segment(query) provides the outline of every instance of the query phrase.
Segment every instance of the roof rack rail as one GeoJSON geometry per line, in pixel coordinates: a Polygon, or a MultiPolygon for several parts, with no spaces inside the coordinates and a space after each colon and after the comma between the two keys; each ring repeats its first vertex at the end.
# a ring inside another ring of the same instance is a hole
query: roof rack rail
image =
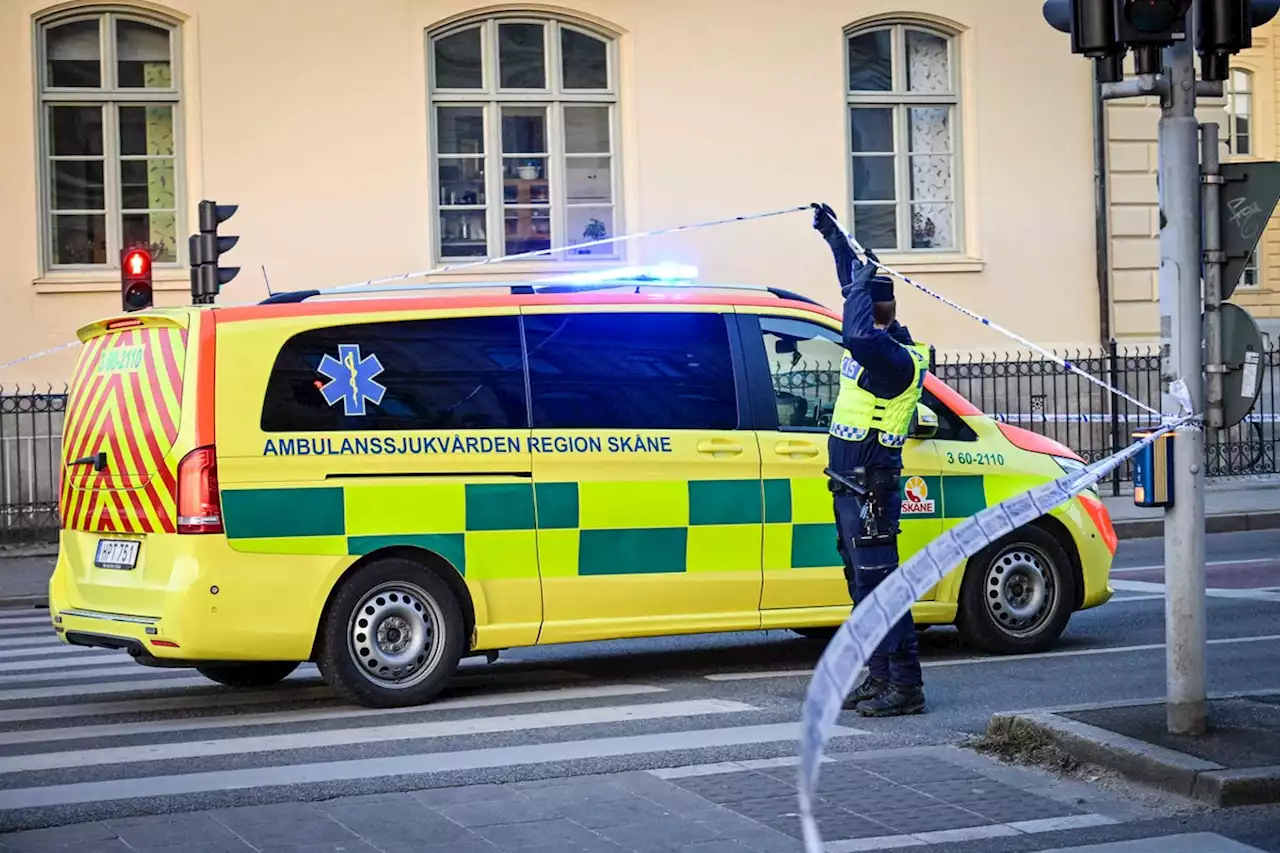
{"type": "Polygon", "coordinates": [[[786,289],[760,285],[707,284],[701,283],[677,283],[666,281],[628,280],[603,281],[584,284],[556,283],[554,279],[550,281],[502,282],[452,282],[441,284],[388,285],[364,288],[337,288],[322,291],[314,289],[280,292],[261,301],[259,305],[299,303],[318,296],[339,295],[356,295],[393,292],[419,292],[426,293],[443,291],[504,289],[513,295],[527,295],[581,293],[622,288],[634,288],[637,293],[643,288],[702,290],[736,290],[768,293],[781,299],[821,306],[819,301],[786,289]]]}

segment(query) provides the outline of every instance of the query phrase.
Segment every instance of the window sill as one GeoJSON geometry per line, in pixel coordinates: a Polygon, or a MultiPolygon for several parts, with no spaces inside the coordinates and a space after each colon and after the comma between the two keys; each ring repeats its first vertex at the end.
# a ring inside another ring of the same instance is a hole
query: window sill
{"type": "MultiPolygon", "coordinates": [[[[119,293],[121,288],[120,272],[116,271],[95,272],[59,273],[51,273],[33,280],[32,284],[37,293],[97,293],[104,292],[119,293]]],[[[165,270],[156,272],[153,277],[153,292],[190,291],[190,272],[186,270],[165,270]]]]}
{"type": "Polygon", "coordinates": [[[985,263],[982,259],[958,254],[923,255],[914,253],[877,253],[882,263],[898,272],[907,273],[917,272],[944,273],[978,273],[983,271],[985,263]]]}

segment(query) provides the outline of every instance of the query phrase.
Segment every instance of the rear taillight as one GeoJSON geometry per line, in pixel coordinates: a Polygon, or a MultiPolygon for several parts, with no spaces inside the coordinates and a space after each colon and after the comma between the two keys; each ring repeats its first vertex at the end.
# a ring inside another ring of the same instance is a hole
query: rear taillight
{"type": "Polygon", "coordinates": [[[178,520],[177,533],[182,534],[223,533],[215,451],[212,445],[191,450],[179,463],[177,475],[177,498],[178,520]]]}

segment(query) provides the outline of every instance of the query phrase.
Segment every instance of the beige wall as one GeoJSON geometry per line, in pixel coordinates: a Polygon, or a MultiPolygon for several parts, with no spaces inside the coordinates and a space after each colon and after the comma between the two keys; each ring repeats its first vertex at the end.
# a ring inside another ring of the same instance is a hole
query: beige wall
{"type": "MultiPolygon", "coordinates": [[[[957,26],[962,86],[962,162],[967,239],[962,251],[934,263],[883,257],[949,297],[1047,345],[1096,342],[1098,312],[1094,266],[1089,66],[1041,19],[1039,3],[995,3],[988,0],[909,0],[905,6],[870,0],[808,0],[801,15],[767,0],[575,0],[562,6],[520,5],[569,14],[619,32],[622,193],[619,233],[825,200],[843,214],[848,210],[843,28],[860,19],[902,10],[957,26]]],[[[254,301],[264,296],[262,265],[276,290],[327,286],[432,266],[424,31],[438,23],[480,7],[455,0],[175,0],[169,6],[144,5],[181,19],[185,235],[193,230],[195,203],[203,197],[241,206],[223,231],[242,236],[226,263],[243,267],[219,302],[254,301]]],[[[33,20],[51,7],[31,0],[0,0],[0,271],[5,310],[0,317],[0,362],[70,339],[77,325],[119,309],[116,274],[45,277],[38,248],[33,20]]],[[[633,261],[679,260],[699,265],[705,278],[786,286],[834,304],[838,298],[828,253],[802,213],[788,217],[627,244],[633,261]]],[[[900,292],[901,313],[916,334],[941,348],[1004,348],[1006,341],[918,293],[900,292]]],[[[64,380],[70,359],[49,357],[0,372],[0,382],[64,380]]],[[[186,270],[178,270],[156,298],[162,305],[188,302],[186,270]]],[[[511,265],[506,273],[547,272],[544,266],[511,265]]]]}

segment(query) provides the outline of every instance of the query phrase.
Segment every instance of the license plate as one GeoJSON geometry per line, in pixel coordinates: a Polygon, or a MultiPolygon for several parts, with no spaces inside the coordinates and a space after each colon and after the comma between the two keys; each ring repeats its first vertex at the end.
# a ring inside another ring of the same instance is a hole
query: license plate
{"type": "Polygon", "coordinates": [[[118,540],[104,539],[99,541],[95,557],[95,566],[102,568],[115,569],[133,569],[136,565],[141,543],[135,540],[118,540]]]}

